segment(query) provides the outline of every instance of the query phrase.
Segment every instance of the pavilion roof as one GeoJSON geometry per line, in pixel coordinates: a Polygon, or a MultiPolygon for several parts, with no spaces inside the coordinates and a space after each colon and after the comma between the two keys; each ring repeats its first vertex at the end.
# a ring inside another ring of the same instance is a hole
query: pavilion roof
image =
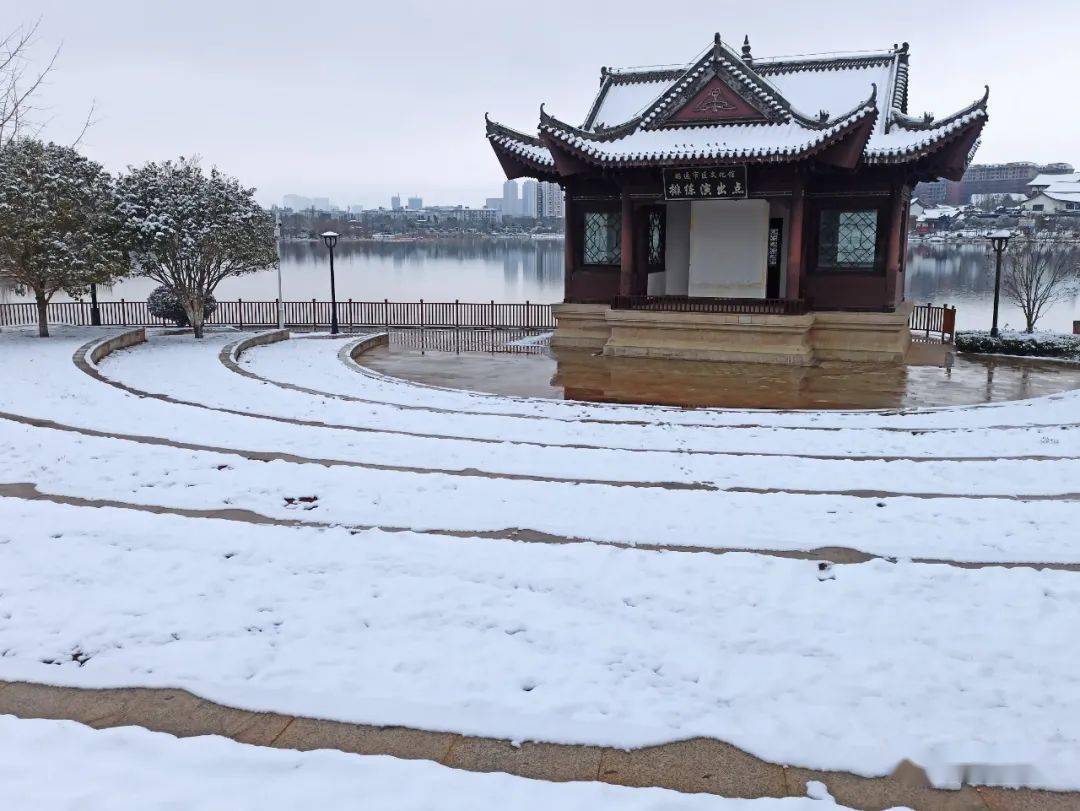
{"type": "Polygon", "coordinates": [[[508,160],[519,177],[531,170],[549,175],[571,174],[591,166],[598,168],[681,165],[732,160],[743,162],[791,162],[813,158],[840,165],[913,163],[957,141],[972,153],[986,116],[987,94],[970,106],[942,120],[908,116],[908,44],[879,52],[767,58],[752,58],[748,39],[738,53],[717,36],[711,46],[691,64],[673,67],[601,70],[601,87],[581,126],[573,126],[541,110],[538,137],[523,134],[489,121],[488,136],[506,168],[508,160]],[[718,104],[730,112],[714,119],[686,114],[706,91],[722,96],[718,104]]]}

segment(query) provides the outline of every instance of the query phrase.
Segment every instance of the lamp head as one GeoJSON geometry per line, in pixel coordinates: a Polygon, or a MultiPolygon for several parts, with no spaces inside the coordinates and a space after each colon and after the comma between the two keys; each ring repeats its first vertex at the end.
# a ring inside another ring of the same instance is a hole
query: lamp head
{"type": "Polygon", "coordinates": [[[1005,230],[996,230],[991,232],[988,236],[994,251],[1000,253],[1005,251],[1012,235],[1011,231],[1005,230]]]}
{"type": "Polygon", "coordinates": [[[337,243],[339,237],[338,233],[332,231],[322,232],[321,236],[327,247],[332,250],[337,243]]]}

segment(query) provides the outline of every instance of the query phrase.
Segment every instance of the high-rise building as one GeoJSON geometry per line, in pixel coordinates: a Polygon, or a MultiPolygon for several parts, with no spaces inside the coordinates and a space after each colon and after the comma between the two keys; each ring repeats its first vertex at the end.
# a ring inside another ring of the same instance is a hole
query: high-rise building
{"type": "Polygon", "coordinates": [[[539,216],[545,218],[563,218],[565,215],[564,196],[562,188],[556,183],[544,181],[539,184],[538,193],[538,207],[539,216]]]}
{"type": "Polygon", "coordinates": [[[283,199],[283,206],[294,211],[303,211],[311,208],[313,204],[311,198],[295,194],[286,194],[283,199]]]}
{"type": "Polygon", "coordinates": [[[527,179],[522,183],[521,198],[521,211],[523,217],[539,217],[539,183],[533,179],[527,179]]]}
{"type": "Polygon", "coordinates": [[[333,208],[332,203],[328,197],[316,197],[311,200],[312,207],[318,211],[330,212],[333,208]]]}
{"type": "Polygon", "coordinates": [[[408,197],[407,207],[411,210],[419,210],[423,208],[423,201],[421,197],[418,196],[408,197]]]}
{"type": "Polygon", "coordinates": [[[503,200],[502,197],[490,197],[485,199],[485,208],[496,210],[501,212],[503,200]]]}
{"type": "Polygon", "coordinates": [[[399,210],[402,208],[400,195],[395,195],[391,197],[391,206],[392,210],[399,210]]]}
{"type": "Polygon", "coordinates": [[[503,185],[503,199],[502,212],[504,216],[520,216],[521,212],[520,204],[520,200],[518,196],[518,183],[514,180],[506,180],[503,185]]]}

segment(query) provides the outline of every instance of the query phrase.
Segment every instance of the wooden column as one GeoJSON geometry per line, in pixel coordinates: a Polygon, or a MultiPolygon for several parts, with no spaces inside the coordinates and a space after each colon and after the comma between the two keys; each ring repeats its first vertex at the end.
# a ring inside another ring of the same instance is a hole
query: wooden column
{"type": "Polygon", "coordinates": [[[572,192],[569,187],[565,191],[564,210],[564,302],[571,302],[572,278],[575,270],[578,245],[576,206],[572,192]]]}
{"type": "Polygon", "coordinates": [[[635,246],[634,209],[627,187],[623,187],[621,198],[621,261],[619,281],[619,296],[631,296],[634,290],[635,246]]]}
{"type": "Polygon", "coordinates": [[[894,187],[891,199],[891,206],[888,218],[888,235],[886,253],[885,306],[894,307],[903,297],[903,281],[899,273],[903,262],[903,228],[906,191],[906,185],[894,187]]]}
{"type": "Polygon", "coordinates": [[[787,275],[784,296],[789,299],[799,299],[801,295],[804,270],[805,195],[805,181],[801,176],[797,176],[792,187],[792,193],[789,224],[787,275]]]}

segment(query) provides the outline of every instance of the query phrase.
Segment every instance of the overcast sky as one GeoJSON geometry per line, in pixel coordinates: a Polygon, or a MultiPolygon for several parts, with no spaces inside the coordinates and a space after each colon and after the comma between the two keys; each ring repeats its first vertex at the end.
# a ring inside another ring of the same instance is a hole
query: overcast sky
{"type": "Polygon", "coordinates": [[[990,115],[977,161],[1080,161],[1080,109],[1071,85],[1080,67],[1076,41],[1080,26],[1080,0],[929,0],[773,0],[769,2],[711,2],[548,0],[542,2],[313,0],[128,0],[0,0],[4,27],[42,17],[39,55],[62,43],[61,57],[40,102],[48,106],[48,136],[59,141],[73,139],[92,100],[97,102],[98,121],[82,144],[84,151],[113,170],[151,160],[195,153],[258,189],[262,203],[279,203],[285,192],[330,197],[340,204],[387,205],[391,193],[421,194],[427,203],[478,203],[498,193],[503,178],[483,134],[483,112],[514,127],[534,131],[540,103],[563,120],[580,122],[597,88],[599,67],[686,62],[710,43],[714,30],[735,44],[748,32],[756,56],[881,49],[900,41],[911,42],[911,113],[948,114],[980,97],[984,83],[991,86],[990,115]]]}

